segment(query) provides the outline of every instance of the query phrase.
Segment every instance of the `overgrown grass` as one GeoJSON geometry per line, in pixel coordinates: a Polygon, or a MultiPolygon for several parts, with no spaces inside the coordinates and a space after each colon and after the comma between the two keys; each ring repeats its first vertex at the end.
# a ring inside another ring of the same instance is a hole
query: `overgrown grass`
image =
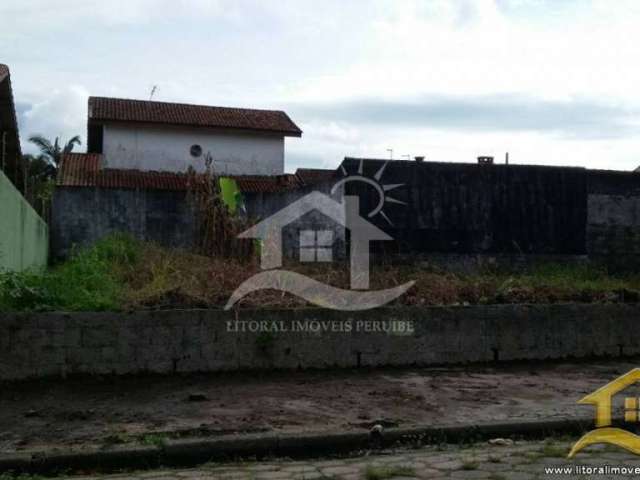
{"type": "Polygon", "coordinates": [[[416,475],[414,469],[408,466],[376,466],[370,465],[366,467],[365,474],[366,480],[386,480],[395,477],[411,477],[416,475]]]}
{"type": "MultiPolygon", "coordinates": [[[[77,251],[70,260],[45,272],[0,273],[0,311],[64,310],[69,311],[110,310],[152,308],[186,308],[191,307],[218,308],[224,305],[231,294],[242,282],[260,270],[258,258],[250,258],[246,260],[214,258],[143,243],[122,233],[104,239],[88,249],[77,251]]],[[[556,263],[543,265],[518,273],[497,270],[463,274],[421,265],[373,265],[371,271],[371,289],[390,288],[412,280],[416,283],[395,305],[442,305],[582,302],[640,302],[640,274],[612,275],[602,268],[592,265],[556,263]]],[[[341,288],[349,288],[350,278],[347,264],[304,265],[292,262],[284,267],[341,288]]],[[[306,306],[305,301],[279,291],[263,290],[251,294],[241,301],[240,306],[255,308],[298,308],[306,306]]]]}
{"type": "Polygon", "coordinates": [[[631,281],[637,287],[639,283],[637,276],[629,275],[622,277],[612,277],[604,267],[586,264],[579,264],[547,263],[534,267],[530,273],[521,274],[518,278],[509,277],[514,284],[528,285],[532,287],[548,287],[563,290],[596,291],[601,290],[612,290],[628,288],[631,281]]]}
{"type": "Polygon", "coordinates": [[[45,310],[92,311],[116,310],[121,307],[126,287],[120,280],[126,273],[136,269],[141,249],[140,244],[127,235],[120,234],[108,237],[97,243],[91,248],[75,252],[70,260],[44,273],[30,271],[17,273],[13,272],[0,273],[0,310],[9,311],[34,311],[45,310]]]}
{"type": "Polygon", "coordinates": [[[162,447],[167,442],[168,438],[165,434],[146,434],[140,439],[140,443],[144,445],[162,447]]]}

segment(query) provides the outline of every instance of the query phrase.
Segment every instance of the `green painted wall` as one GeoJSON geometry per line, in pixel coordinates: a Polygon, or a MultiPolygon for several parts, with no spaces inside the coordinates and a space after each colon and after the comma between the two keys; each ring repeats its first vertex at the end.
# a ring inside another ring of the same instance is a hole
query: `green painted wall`
{"type": "Polygon", "coordinates": [[[49,239],[48,227],[9,180],[1,170],[0,172],[0,269],[17,270],[24,270],[30,268],[40,268],[45,267],[47,263],[49,239]]]}

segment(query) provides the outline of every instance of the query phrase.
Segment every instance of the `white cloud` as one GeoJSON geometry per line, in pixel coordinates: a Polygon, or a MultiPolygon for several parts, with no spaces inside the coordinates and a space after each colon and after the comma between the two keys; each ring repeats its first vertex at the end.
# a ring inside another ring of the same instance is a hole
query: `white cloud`
{"type": "Polygon", "coordinates": [[[23,105],[18,117],[20,131],[25,153],[36,153],[36,148],[28,143],[28,137],[35,134],[40,134],[51,139],[59,136],[63,142],[76,135],[80,135],[84,145],[86,141],[86,123],[88,90],[80,86],[70,86],[64,89],[51,91],[37,99],[31,104],[23,105]]]}
{"type": "MultiPolygon", "coordinates": [[[[486,118],[486,129],[470,131],[424,118],[424,122],[364,121],[353,118],[312,115],[304,104],[338,104],[368,98],[391,104],[405,104],[432,97],[461,98],[521,97],[549,106],[575,103],[577,99],[586,99],[604,109],[631,112],[624,120],[636,127],[635,114],[640,108],[640,62],[640,1],[624,0],[567,1],[543,0],[379,0],[344,2],[339,0],[262,2],[254,0],[115,0],[109,3],[96,0],[4,0],[0,5],[0,59],[12,67],[16,101],[35,106],[24,119],[22,137],[40,129],[47,135],[85,133],[87,94],[146,98],[153,84],[160,86],[156,99],[210,104],[282,108],[296,104],[291,116],[306,130],[301,140],[288,139],[287,148],[295,162],[331,164],[351,154],[386,157],[389,146],[399,153],[435,155],[440,160],[471,160],[480,153],[512,151],[514,161],[624,168],[635,167],[637,127],[603,137],[596,135],[588,142],[570,135],[560,136],[540,118],[540,126],[525,131],[501,127],[499,119],[486,118]]],[[[565,123],[564,132],[576,131],[580,120],[549,107],[549,124],[565,123]]],[[[616,127],[603,117],[602,129],[616,127]]],[[[591,118],[598,130],[596,111],[591,118]]]]}
{"type": "Polygon", "coordinates": [[[0,15],[4,18],[14,21],[6,25],[16,24],[58,30],[64,30],[71,27],[89,24],[100,24],[108,26],[145,24],[160,20],[169,22],[180,16],[194,17],[203,16],[217,16],[225,13],[219,0],[111,0],[107,2],[99,0],[59,0],[55,2],[48,0],[20,0],[18,1],[7,1],[0,5],[0,15]]]}

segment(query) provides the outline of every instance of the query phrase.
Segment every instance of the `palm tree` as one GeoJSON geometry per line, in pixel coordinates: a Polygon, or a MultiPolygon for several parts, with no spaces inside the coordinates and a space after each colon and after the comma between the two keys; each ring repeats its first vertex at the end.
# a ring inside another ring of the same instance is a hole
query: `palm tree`
{"type": "Polygon", "coordinates": [[[48,214],[56,176],[56,168],[48,157],[42,154],[37,155],[25,154],[22,157],[22,175],[23,179],[22,190],[23,195],[41,216],[48,221],[48,214]]]}
{"type": "Polygon", "coordinates": [[[37,155],[27,154],[22,155],[23,167],[25,171],[25,177],[34,181],[46,180],[55,176],[55,169],[48,157],[42,154],[37,155]]]}
{"type": "Polygon", "coordinates": [[[60,168],[63,155],[70,153],[76,145],[81,145],[81,141],[80,136],[77,135],[73,137],[62,147],[58,136],[53,143],[42,135],[33,135],[29,137],[29,141],[37,146],[40,150],[41,154],[46,157],[56,170],[60,168]]]}

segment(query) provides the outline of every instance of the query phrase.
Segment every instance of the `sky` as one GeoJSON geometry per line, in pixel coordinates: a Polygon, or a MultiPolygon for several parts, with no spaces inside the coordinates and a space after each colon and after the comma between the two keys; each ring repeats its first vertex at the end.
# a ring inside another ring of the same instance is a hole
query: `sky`
{"type": "Polygon", "coordinates": [[[501,163],[508,151],[511,163],[579,166],[630,171],[640,165],[640,1],[630,0],[261,0],[1,0],[0,5],[0,62],[10,66],[24,152],[35,151],[25,139],[35,133],[66,139],[78,134],[85,140],[88,95],[148,99],[153,86],[158,86],[153,100],[224,106],[282,109],[304,130],[303,137],[286,139],[286,168],[335,168],[345,156],[403,159],[421,155],[428,161],[474,162],[478,155],[492,155],[501,163]]]}

